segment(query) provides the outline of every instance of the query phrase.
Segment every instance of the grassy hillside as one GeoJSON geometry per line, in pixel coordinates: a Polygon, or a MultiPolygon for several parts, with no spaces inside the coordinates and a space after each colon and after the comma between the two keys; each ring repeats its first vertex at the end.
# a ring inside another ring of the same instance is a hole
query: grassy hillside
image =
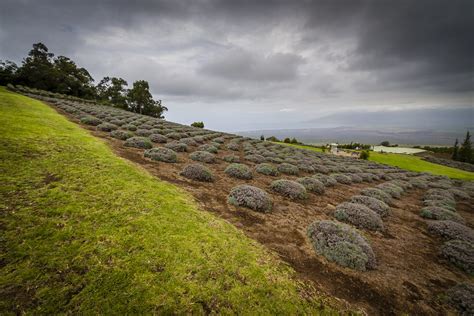
{"type": "Polygon", "coordinates": [[[452,178],[468,180],[474,180],[474,173],[458,169],[445,166],[438,164],[428,162],[417,156],[401,154],[371,152],[369,160],[393,166],[412,171],[423,172],[428,172],[433,174],[447,176],[452,178]]]}
{"type": "Polygon", "coordinates": [[[9,92],[0,87],[0,195],[1,223],[0,314],[17,314],[24,313],[45,314],[70,313],[82,314],[205,313],[211,312],[249,314],[312,314],[321,312],[319,299],[310,301],[302,299],[301,285],[292,279],[291,271],[232,226],[197,208],[188,195],[174,186],[157,180],[138,167],[115,156],[106,145],[40,102],[9,92]]]}
{"type": "MultiPolygon", "coordinates": [[[[370,152],[370,156],[369,160],[388,165],[397,167],[411,171],[424,172],[428,172],[433,174],[446,176],[457,179],[470,180],[474,180],[474,173],[433,163],[428,162],[417,156],[402,154],[370,152]]],[[[321,149],[305,145],[299,145],[280,143],[281,144],[295,147],[314,151],[321,152],[321,149]]]]}

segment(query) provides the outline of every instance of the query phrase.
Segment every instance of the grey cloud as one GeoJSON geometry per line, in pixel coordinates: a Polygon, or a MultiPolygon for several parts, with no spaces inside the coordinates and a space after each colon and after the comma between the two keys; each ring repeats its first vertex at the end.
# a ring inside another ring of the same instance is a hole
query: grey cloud
{"type": "MultiPolygon", "coordinates": [[[[304,1],[269,0],[204,0],[200,1],[168,0],[113,1],[3,0],[0,13],[0,58],[20,62],[34,42],[43,41],[55,54],[69,56],[91,72],[97,80],[106,75],[121,76],[130,82],[142,78],[148,80],[157,97],[178,102],[175,106],[167,103],[173,118],[188,117],[193,113],[207,113],[210,120],[222,120],[229,109],[239,103],[239,111],[251,113],[246,118],[257,117],[252,111],[257,110],[263,113],[251,123],[256,125],[263,118],[282,108],[294,108],[294,116],[306,117],[311,114],[344,111],[351,108],[368,109],[390,99],[390,104],[399,104],[409,100],[413,108],[430,105],[433,100],[444,99],[446,108],[472,103],[474,86],[473,80],[474,32],[474,3],[469,0],[444,1],[440,0],[326,0],[304,1]],[[195,103],[220,105],[212,108],[208,107],[193,108],[195,103]],[[185,110],[188,104],[192,110],[190,114],[185,110]]],[[[282,124],[282,117],[272,117],[278,124],[282,124]]]]}
{"type": "Polygon", "coordinates": [[[298,71],[298,66],[304,62],[303,58],[294,54],[279,53],[266,56],[261,56],[239,49],[233,49],[220,56],[216,56],[215,59],[204,65],[201,70],[204,74],[232,80],[265,81],[283,81],[296,79],[298,71]]]}

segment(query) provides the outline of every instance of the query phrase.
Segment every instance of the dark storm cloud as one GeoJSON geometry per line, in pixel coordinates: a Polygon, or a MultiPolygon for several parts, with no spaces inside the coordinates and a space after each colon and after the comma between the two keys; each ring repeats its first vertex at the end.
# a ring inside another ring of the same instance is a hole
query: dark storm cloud
{"type": "Polygon", "coordinates": [[[304,62],[303,58],[294,54],[274,54],[267,56],[261,56],[242,50],[233,50],[227,52],[206,64],[201,69],[204,73],[228,79],[258,81],[262,80],[269,81],[283,81],[293,79],[297,77],[297,67],[304,62]]]}
{"type": "Polygon", "coordinates": [[[411,103],[412,107],[444,104],[457,105],[473,102],[474,2],[469,0],[442,1],[438,0],[322,0],[308,1],[248,0],[156,1],[152,0],[130,1],[115,1],[3,0],[0,12],[0,59],[11,59],[19,63],[34,42],[43,41],[54,53],[69,56],[88,69],[98,79],[106,75],[121,76],[131,81],[143,78],[150,81],[152,88],[164,98],[181,102],[180,106],[199,100],[205,103],[241,100],[242,108],[270,111],[289,110],[306,117],[317,111],[334,111],[340,108],[368,108],[388,99],[396,106],[411,103]]]}

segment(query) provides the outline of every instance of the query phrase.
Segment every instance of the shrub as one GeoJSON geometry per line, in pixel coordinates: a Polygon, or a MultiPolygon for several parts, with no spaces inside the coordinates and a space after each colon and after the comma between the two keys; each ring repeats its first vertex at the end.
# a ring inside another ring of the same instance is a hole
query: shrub
{"type": "Polygon", "coordinates": [[[466,283],[460,283],[447,291],[447,296],[450,304],[457,309],[461,316],[465,316],[474,315],[474,285],[466,283]]]}
{"type": "Polygon", "coordinates": [[[165,144],[165,147],[173,150],[177,152],[186,152],[188,149],[186,144],[174,141],[174,142],[169,143],[165,144]]]}
{"type": "Polygon", "coordinates": [[[243,164],[237,163],[233,163],[228,166],[227,167],[224,172],[228,175],[235,178],[248,180],[253,178],[252,172],[251,172],[250,168],[243,164]]]}
{"type": "Polygon", "coordinates": [[[281,163],[277,168],[278,171],[284,174],[295,175],[297,175],[299,172],[299,168],[296,166],[292,164],[288,163],[281,163]]]}
{"type": "Polygon", "coordinates": [[[444,208],[453,212],[456,212],[456,207],[451,204],[441,200],[424,200],[423,203],[424,206],[429,207],[439,207],[444,208]]]}
{"type": "Polygon", "coordinates": [[[228,149],[234,151],[239,151],[240,147],[239,143],[235,142],[229,142],[229,144],[227,146],[228,149]]]}
{"type": "Polygon", "coordinates": [[[201,121],[197,122],[194,122],[190,125],[197,128],[204,128],[204,123],[201,121]]]}
{"type": "Polygon", "coordinates": [[[403,189],[393,184],[389,183],[384,183],[379,185],[378,184],[377,188],[389,194],[390,195],[394,198],[398,199],[400,198],[402,193],[404,192],[403,189]]]}
{"type": "Polygon", "coordinates": [[[324,184],[320,181],[312,177],[302,177],[304,178],[299,178],[295,181],[303,185],[307,191],[319,194],[323,194],[325,192],[325,188],[324,184]]]}
{"type": "Polygon", "coordinates": [[[345,267],[362,271],[369,269],[375,269],[376,265],[376,260],[372,249],[365,238],[354,229],[348,225],[342,223],[338,223],[333,221],[324,220],[313,222],[308,228],[307,233],[316,252],[331,261],[345,267]]]}
{"type": "Polygon", "coordinates": [[[226,141],[225,140],[223,137],[216,137],[218,138],[214,138],[212,141],[217,143],[222,144],[226,141]]]}
{"type": "Polygon", "coordinates": [[[128,131],[120,130],[113,130],[110,135],[115,138],[122,140],[126,140],[134,136],[132,132],[128,131]]]}
{"type": "Polygon", "coordinates": [[[214,154],[204,151],[196,151],[190,154],[190,159],[207,163],[214,163],[216,159],[214,154]]]}
{"type": "Polygon", "coordinates": [[[326,174],[330,173],[329,167],[328,169],[327,167],[322,165],[316,164],[317,165],[313,165],[314,170],[319,173],[326,174]]]}
{"type": "Polygon", "coordinates": [[[122,127],[130,131],[136,131],[137,129],[137,127],[135,125],[131,124],[125,124],[127,125],[123,125],[122,127]]]}
{"type": "Polygon", "coordinates": [[[456,213],[440,207],[424,207],[421,211],[420,216],[424,218],[432,219],[437,220],[451,220],[460,223],[464,223],[463,219],[460,215],[456,213]]]}
{"type": "Polygon", "coordinates": [[[337,180],[327,175],[323,175],[317,174],[318,175],[313,175],[312,177],[322,182],[326,187],[330,187],[334,186],[338,184],[337,180]]]}
{"type": "Polygon", "coordinates": [[[309,173],[314,173],[315,171],[315,170],[312,166],[305,162],[301,162],[297,164],[298,169],[301,171],[309,173]]]}
{"type": "Polygon", "coordinates": [[[200,146],[199,145],[198,150],[202,151],[206,151],[211,153],[215,153],[214,154],[218,152],[218,148],[212,145],[206,144],[200,146]]]}
{"type": "Polygon", "coordinates": [[[362,228],[373,230],[383,231],[384,227],[380,215],[373,211],[365,205],[356,203],[345,202],[338,205],[334,213],[335,218],[341,221],[345,222],[350,223],[357,227],[362,228]]]}
{"type": "Polygon", "coordinates": [[[224,156],[222,159],[227,162],[232,163],[239,163],[240,161],[240,160],[239,156],[233,155],[226,155],[228,156],[224,156]]]}
{"type": "Polygon", "coordinates": [[[259,188],[253,186],[247,185],[240,185],[233,188],[230,193],[228,197],[228,202],[233,205],[246,207],[259,212],[269,212],[272,207],[272,201],[270,197],[266,192],[259,188]]]}
{"type": "Polygon", "coordinates": [[[289,180],[281,179],[280,180],[276,180],[272,182],[270,186],[272,190],[278,193],[283,196],[287,197],[294,200],[299,199],[307,199],[307,192],[304,186],[297,182],[289,180]]]}
{"type": "Polygon", "coordinates": [[[166,143],[167,141],[167,137],[163,135],[159,134],[151,134],[149,137],[150,140],[155,143],[166,143]]]}
{"type": "Polygon", "coordinates": [[[375,188],[365,188],[367,189],[363,189],[360,194],[365,196],[369,196],[380,200],[384,202],[389,205],[392,203],[392,199],[390,195],[383,191],[379,189],[375,188]]]}
{"type": "Polygon", "coordinates": [[[452,263],[465,271],[470,274],[474,274],[474,245],[473,243],[460,240],[452,240],[448,241],[442,246],[441,251],[442,256],[449,260],[452,263]]]}
{"type": "Polygon", "coordinates": [[[369,151],[362,151],[361,153],[360,151],[359,159],[368,160],[368,159],[370,156],[370,155],[369,151]]]}
{"type": "Polygon", "coordinates": [[[187,137],[181,133],[177,132],[171,132],[166,135],[167,137],[175,140],[178,140],[184,137],[187,137]]]}
{"type": "Polygon", "coordinates": [[[214,178],[210,170],[206,167],[200,164],[195,163],[193,164],[188,165],[181,171],[180,175],[190,179],[205,182],[211,182],[215,179],[214,178]]]}
{"type": "Polygon", "coordinates": [[[356,174],[352,174],[352,173],[347,175],[351,180],[354,183],[359,183],[363,182],[363,178],[356,174]]]}
{"type": "Polygon", "coordinates": [[[278,176],[279,174],[278,170],[272,165],[268,163],[262,163],[255,166],[255,171],[259,173],[271,176],[278,176]]]}
{"type": "Polygon", "coordinates": [[[470,198],[469,194],[461,190],[457,189],[449,189],[449,192],[457,198],[461,200],[468,200],[470,198]]]}
{"type": "Polygon", "coordinates": [[[166,148],[163,148],[157,147],[144,151],[144,156],[153,160],[158,161],[173,163],[177,162],[177,156],[176,152],[170,149],[166,148]]]}
{"type": "Polygon", "coordinates": [[[246,155],[244,158],[249,161],[256,163],[263,163],[265,161],[265,157],[261,155],[256,154],[252,154],[250,155],[246,155]]]}
{"type": "Polygon", "coordinates": [[[126,123],[122,120],[116,119],[112,120],[111,119],[110,123],[115,125],[117,126],[121,126],[125,124],[126,123]]]}
{"type": "Polygon", "coordinates": [[[124,146],[131,147],[139,148],[144,149],[149,149],[153,147],[153,146],[149,139],[144,137],[131,137],[125,141],[124,146]]]}
{"type": "Polygon", "coordinates": [[[343,174],[337,173],[335,174],[331,174],[330,176],[335,179],[338,183],[346,184],[350,184],[352,183],[352,179],[348,176],[343,174]]]}
{"type": "Polygon", "coordinates": [[[98,129],[105,132],[110,132],[117,129],[117,126],[109,123],[100,123],[102,124],[97,125],[97,129],[98,129]]]}
{"type": "Polygon", "coordinates": [[[97,126],[103,122],[99,119],[93,116],[84,116],[80,118],[81,123],[88,125],[97,126]]]}
{"type": "Polygon", "coordinates": [[[378,199],[368,196],[360,195],[356,195],[351,198],[350,202],[362,204],[366,206],[378,214],[382,217],[387,217],[390,213],[390,207],[384,202],[378,199]]]}
{"type": "Polygon", "coordinates": [[[466,226],[456,222],[449,220],[438,220],[440,221],[435,221],[428,223],[428,231],[432,234],[436,235],[448,240],[454,240],[454,239],[467,241],[473,243],[474,243],[474,230],[466,226]]]}
{"type": "Polygon", "coordinates": [[[195,136],[191,138],[195,139],[193,140],[196,141],[198,143],[203,143],[205,141],[204,137],[200,136],[195,136]]]}
{"type": "Polygon", "coordinates": [[[414,178],[409,180],[412,185],[417,188],[424,189],[428,188],[428,185],[425,179],[414,178]]]}
{"type": "Polygon", "coordinates": [[[135,131],[136,135],[140,136],[147,137],[152,134],[152,131],[151,131],[147,129],[139,129],[135,131]]]}
{"type": "Polygon", "coordinates": [[[197,142],[194,139],[190,137],[188,137],[180,139],[180,142],[185,144],[189,146],[197,146],[197,142]]]}

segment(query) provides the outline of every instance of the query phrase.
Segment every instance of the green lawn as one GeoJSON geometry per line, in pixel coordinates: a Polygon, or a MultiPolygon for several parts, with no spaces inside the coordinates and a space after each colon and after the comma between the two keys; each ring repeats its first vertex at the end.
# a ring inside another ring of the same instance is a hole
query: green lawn
{"type": "Polygon", "coordinates": [[[0,314],[152,314],[202,314],[212,312],[246,314],[306,314],[331,313],[330,309],[322,307],[321,298],[303,299],[309,293],[293,278],[295,273],[231,225],[198,208],[189,195],[173,185],[158,180],[139,167],[114,155],[105,144],[40,102],[9,92],[0,87],[0,225],[1,229],[0,286],[0,314]]]}
{"type": "Polygon", "coordinates": [[[417,156],[404,154],[382,153],[374,152],[370,152],[369,160],[393,166],[412,171],[423,172],[427,172],[438,175],[442,175],[447,176],[452,178],[468,180],[474,180],[474,173],[462,170],[428,162],[424,160],[417,156]]]}
{"type": "MultiPolygon", "coordinates": [[[[411,171],[426,172],[438,175],[442,175],[457,179],[470,180],[474,180],[474,173],[433,163],[428,162],[417,156],[402,154],[384,153],[372,152],[371,150],[369,160],[388,165],[397,167],[411,171]]],[[[310,150],[318,152],[323,152],[320,148],[304,145],[298,145],[279,142],[278,144],[281,144],[298,148],[310,150]]]]}

